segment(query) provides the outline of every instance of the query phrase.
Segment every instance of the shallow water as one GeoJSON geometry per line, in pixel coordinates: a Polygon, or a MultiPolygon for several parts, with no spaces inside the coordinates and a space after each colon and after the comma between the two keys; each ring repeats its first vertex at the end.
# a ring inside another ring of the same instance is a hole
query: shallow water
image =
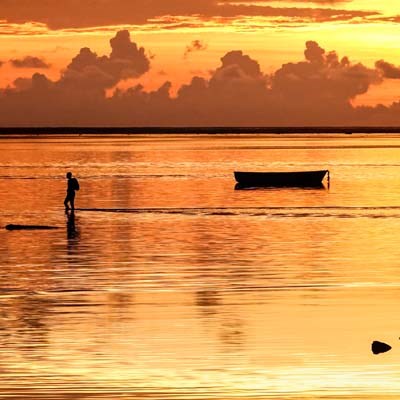
{"type": "Polygon", "coordinates": [[[400,136],[265,137],[261,136],[206,137],[173,135],[100,138],[44,138],[0,140],[0,227],[10,223],[59,226],[56,231],[0,231],[1,280],[0,285],[0,398],[43,399],[117,398],[184,399],[204,398],[357,399],[399,398],[400,394],[400,315],[397,308],[400,295],[400,172],[400,136]],[[331,186],[320,189],[280,189],[234,190],[233,170],[303,170],[328,168],[331,173],[331,186]],[[81,181],[74,224],[64,216],[65,172],[71,169],[81,181]],[[391,352],[374,357],[369,349],[373,340],[385,341],[393,346],[391,352]]]}

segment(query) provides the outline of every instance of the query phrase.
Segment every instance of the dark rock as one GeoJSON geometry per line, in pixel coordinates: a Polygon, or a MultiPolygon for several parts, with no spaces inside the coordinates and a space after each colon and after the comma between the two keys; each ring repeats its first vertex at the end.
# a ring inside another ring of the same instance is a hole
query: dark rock
{"type": "Polygon", "coordinates": [[[30,225],[20,225],[10,224],[5,227],[6,230],[14,231],[12,230],[48,230],[59,229],[58,227],[50,226],[30,225]]]}
{"type": "Polygon", "coordinates": [[[393,348],[389,345],[385,343],[377,341],[374,341],[371,347],[373,354],[378,354],[387,352],[393,348]]]}

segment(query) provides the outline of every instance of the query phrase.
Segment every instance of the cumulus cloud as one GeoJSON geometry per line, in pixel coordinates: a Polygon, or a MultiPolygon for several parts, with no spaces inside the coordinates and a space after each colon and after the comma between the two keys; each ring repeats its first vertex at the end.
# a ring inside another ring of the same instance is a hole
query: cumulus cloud
{"type": "Polygon", "coordinates": [[[353,99],[357,96],[366,93],[371,85],[381,83],[381,78],[378,72],[374,69],[370,69],[360,63],[352,64],[347,57],[339,58],[335,51],[327,54],[314,42],[307,42],[307,48],[305,52],[307,61],[303,62],[285,64],[274,74],[272,86],[274,90],[291,95],[296,95],[305,94],[305,99],[319,98],[329,102],[339,102],[344,103],[353,99]]]}
{"type": "Polygon", "coordinates": [[[131,78],[136,78],[142,75],[150,69],[150,59],[146,56],[144,48],[136,46],[138,45],[131,41],[129,32],[125,29],[117,33],[115,37],[110,40],[110,44],[112,49],[110,56],[99,56],[87,47],[81,49],[79,54],[73,58],[71,62],[63,73],[61,79],[58,83],[61,86],[70,86],[74,87],[78,86],[82,89],[88,90],[92,89],[102,91],[107,88],[111,88],[121,80],[131,78]]]}
{"type": "Polygon", "coordinates": [[[193,78],[192,84],[181,87],[176,102],[182,116],[191,116],[182,124],[189,124],[194,121],[199,124],[210,125],[316,125],[325,124],[330,125],[350,123],[355,116],[351,101],[357,96],[366,92],[372,84],[377,84],[381,82],[380,74],[375,69],[371,69],[359,63],[352,64],[346,56],[340,59],[335,52],[325,52],[316,42],[307,42],[305,52],[306,60],[285,64],[269,77],[263,74],[257,61],[239,51],[228,52],[221,60],[221,65],[208,80],[198,77],[193,78]]]}
{"type": "Polygon", "coordinates": [[[326,51],[314,41],[307,41],[303,60],[284,64],[272,74],[267,75],[263,73],[257,60],[239,50],[234,50],[225,54],[209,78],[194,76],[189,84],[181,86],[174,97],[171,93],[171,82],[165,82],[158,90],[146,91],[140,83],[125,90],[117,89],[106,97],[106,91],[121,80],[131,77],[139,77],[151,67],[144,50],[132,42],[127,31],[121,31],[111,41],[112,53],[108,56],[99,56],[88,48],[83,48],[67,67],[57,81],[52,81],[42,74],[34,74],[31,79],[21,78],[15,81],[14,86],[0,91],[0,125],[98,126],[204,126],[333,125],[391,124],[400,122],[400,103],[395,103],[390,107],[354,107],[351,102],[356,97],[367,92],[372,85],[381,83],[384,78],[383,62],[378,62],[376,68],[370,68],[360,63],[354,63],[347,57],[341,57],[334,51],[326,51]]]}
{"type": "Polygon", "coordinates": [[[190,53],[194,52],[203,51],[207,49],[207,44],[206,44],[200,40],[194,40],[190,45],[186,46],[186,48],[184,54],[184,58],[186,58],[190,53]]]}
{"type": "Polygon", "coordinates": [[[261,71],[259,63],[255,60],[251,59],[248,55],[244,55],[242,51],[229,51],[225,56],[221,58],[222,65],[216,71],[214,75],[214,79],[219,76],[229,74],[233,77],[236,72],[237,77],[241,77],[245,76],[255,78],[261,77],[261,71]]]}
{"type": "Polygon", "coordinates": [[[307,41],[306,44],[306,49],[304,52],[305,58],[312,63],[317,63],[321,64],[324,62],[324,58],[325,50],[320,47],[315,41],[307,41]]]}
{"type": "Polygon", "coordinates": [[[46,69],[50,68],[51,65],[41,58],[34,56],[27,56],[21,59],[11,59],[10,62],[14,68],[27,68],[42,69],[46,69]]]}
{"type": "Polygon", "coordinates": [[[382,79],[377,70],[369,68],[360,63],[353,64],[347,57],[339,58],[336,52],[325,53],[316,43],[308,42],[305,54],[308,61],[284,64],[274,75],[272,81],[272,91],[283,100],[282,109],[298,124],[302,122],[307,125],[313,125],[317,120],[321,124],[350,124],[355,123],[353,109],[351,102],[355,97],[367,92],[371,85],[381,83],[382,79]]]}
{"type": "Polygon", "coordinates": [[[396,67],[396,66],[383,60],[380,60],[376,62],[376,68],[382,72],[383,77],[391,79],[400,79],[400,67],[396,67]]]}

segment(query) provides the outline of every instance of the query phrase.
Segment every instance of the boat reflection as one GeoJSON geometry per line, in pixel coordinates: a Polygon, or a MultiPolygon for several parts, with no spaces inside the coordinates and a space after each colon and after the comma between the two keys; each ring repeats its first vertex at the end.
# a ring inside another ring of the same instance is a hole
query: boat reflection
{"type": "Polygon", "coordinates": [[[325,190],[330,188],[329,182],[327,186],[326,186],[322,183],[321,183],[314,185],[295,185],[297,186],[291,185],[286,186],[284,185],[279,185],[257,186],[249,186],[238,183],[234,186],[235,191],[236,190],[261,190],[282,189],[307,190],[325,190]]]}

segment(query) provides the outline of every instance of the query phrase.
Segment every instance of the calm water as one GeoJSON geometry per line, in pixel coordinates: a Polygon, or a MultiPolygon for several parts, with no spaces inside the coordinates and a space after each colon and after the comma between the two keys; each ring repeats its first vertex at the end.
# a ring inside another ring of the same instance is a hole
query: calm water
{"type": "Polygon", "coordinates": [[[128,138],[0,139],[0,227],[9,223],[54,225],[61,228],[55,231],[19,232],[0,231],[0,398],[41,399],[121,398],[172,399],[251,399],[329,399],[400,398],[400,136],[363,138],[355,136],[305,137],[142,137],[128,138]],[[284,189],[234,190],[233,170],[300,170],[328,168],[331,172],[330,189],[284,189]],[[76,201],[79,208],[104,211],[77,210],[74,233],[64,216],[65,172],[71,170],[80,178],[81,188],[76,201]],[[393,345],[393,351],[376,357],[369,351],[372,340],[378,339],[393,345]]]}

